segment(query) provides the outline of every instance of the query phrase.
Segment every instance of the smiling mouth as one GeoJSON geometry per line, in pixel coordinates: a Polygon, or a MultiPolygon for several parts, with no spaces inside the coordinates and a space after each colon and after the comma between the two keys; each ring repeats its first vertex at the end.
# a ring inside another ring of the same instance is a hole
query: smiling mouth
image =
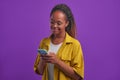
{"type": "Polygon", "coordinates": [[[52,30],[52,32],[58,32],[58,30],[52,30]]]}
{"type": "Polygon", "coordinates": [[[60,31],[59,30],[59,29],[50,29],[54,32],[60,31]]]}

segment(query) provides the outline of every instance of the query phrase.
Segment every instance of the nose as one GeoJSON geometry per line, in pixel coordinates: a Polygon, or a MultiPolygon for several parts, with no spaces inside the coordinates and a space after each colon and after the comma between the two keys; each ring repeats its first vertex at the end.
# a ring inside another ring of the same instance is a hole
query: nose
{"type": "Polygon", "coordinates": [[[52,25],[54,26],[52,27],[55,27],[56,29],[57,25],[56,23],[52,25]]]}

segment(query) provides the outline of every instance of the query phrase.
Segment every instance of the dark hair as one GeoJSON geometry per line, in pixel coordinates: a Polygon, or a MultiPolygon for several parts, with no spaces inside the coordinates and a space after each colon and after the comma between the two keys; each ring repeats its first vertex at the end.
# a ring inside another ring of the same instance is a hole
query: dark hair
{"type": "Polygon", "coordinates": [[[66,26],[66,31],[71,37],[75,38],[76,36],[76,26],[72,12],[69,7],[65,4],[59,4],[54,7],[53,8],[50,14],[50,17],[53,13],[54,12],[58,10],[61,11],[66,15],[67,21],[69,21],[69,23],[67,27],[66,26]]]}

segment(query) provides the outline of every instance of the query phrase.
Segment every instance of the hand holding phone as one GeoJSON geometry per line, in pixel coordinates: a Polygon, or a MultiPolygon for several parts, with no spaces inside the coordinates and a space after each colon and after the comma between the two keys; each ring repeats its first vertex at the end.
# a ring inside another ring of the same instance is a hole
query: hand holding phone
{"type": "Polygon", "coordinates": [[[43,49],[38,49],[38,52],[43,55],[47,54],[48,53],[47,50],[43,49]]]}

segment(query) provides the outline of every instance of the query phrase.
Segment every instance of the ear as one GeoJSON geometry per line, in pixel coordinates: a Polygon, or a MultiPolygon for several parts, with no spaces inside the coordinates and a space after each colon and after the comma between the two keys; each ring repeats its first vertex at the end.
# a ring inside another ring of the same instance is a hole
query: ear
{"type": "Polygon", "coordinates": [[[66,23],[65,27],[67,27],[69,25],[69,21],[66,21],[66,23]]]}

